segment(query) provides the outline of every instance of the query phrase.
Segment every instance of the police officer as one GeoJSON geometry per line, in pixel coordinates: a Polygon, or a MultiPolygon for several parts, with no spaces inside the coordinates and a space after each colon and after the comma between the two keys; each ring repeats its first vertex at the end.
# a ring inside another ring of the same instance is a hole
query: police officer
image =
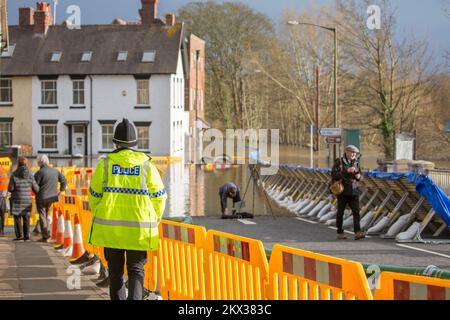
{"type": "Polygon", "coordinates": [[[112,300],[123,300],[127,298],[123,279],[125,259],[128,273],[128,300],[142,300],[144,275],[144,266],[147,261],[147,252],[159,249],[158,226],[163,214],[167,197],[159,172],[148,155],[130,149],[137,145],[136,131],[134,127],[126,118],[116,126],[113,141],[118,148],[98,163],[91,182],[89,198],[91,207],[94,216],[88,239],[89,244],[103,247],[108,264],[110,279],[110,296],[112,300]]]}

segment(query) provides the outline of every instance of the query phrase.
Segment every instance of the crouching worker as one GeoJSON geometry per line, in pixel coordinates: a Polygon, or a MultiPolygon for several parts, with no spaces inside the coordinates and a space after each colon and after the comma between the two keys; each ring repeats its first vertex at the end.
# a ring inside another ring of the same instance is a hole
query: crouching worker
{"type": "Polygon", "coordinates": [[[236,203],[241,201],[240,192],[239,188],[234,184],[234,183],[230,182],[224,185],[219,189],[219,193],[220,201],[221,205],[222,219],[227,219],[234,218],[236,213],[236,209],[232,209],[232,210],[227,208],[227,199],[229,198],[233,199],[233,204],[237,204],[236,203]]]}
{"type": "Polygon", "coordinates": [[[110,296],[112,300],[125,300],[127,296],[123,278],[125,260],[128,274],[128,300],[143,300],[144,265],[147,261],[147,252],[159,249],[158,226],[163,214],[167,197],[161,177],[156,167],[148,156],[131,148],[137,145],[136,131],[134,127],[126,118],[116,126],[113,141],[118,148],[98,163],[91,182],[89,196],[90,203],[93,214],[93,219],[87,242],[96,246],[104,247],[104,253],[108,264],[110,280],[110,296]]]}

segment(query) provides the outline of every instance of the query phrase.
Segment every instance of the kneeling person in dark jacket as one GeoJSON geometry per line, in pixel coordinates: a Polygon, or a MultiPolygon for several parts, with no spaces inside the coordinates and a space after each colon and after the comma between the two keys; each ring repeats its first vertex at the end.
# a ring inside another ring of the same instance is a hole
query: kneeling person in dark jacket
{"type": "Polygon", "coordinates": [[[222,218],[229,218],[234,216],[235,210],[231,213],[228,211],[227,206],[227,198],[229,198],[233,199],[233,203],[241,202],[240,191],[239,189],[234,183],[230,182],[222,186],[219,190],[219,194],[221,205],[222,218]]]}

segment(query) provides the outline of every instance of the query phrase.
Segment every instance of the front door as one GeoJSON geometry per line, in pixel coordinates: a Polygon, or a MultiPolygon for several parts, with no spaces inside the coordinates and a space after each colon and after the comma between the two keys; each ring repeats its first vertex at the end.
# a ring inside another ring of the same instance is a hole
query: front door
{"type": "Polygon", "coordinates": [[[73,127],[72,154],[75,155],[82,154],[80,155],[85,155],[85,126],[81,125],[75,125],[73,127]]]}

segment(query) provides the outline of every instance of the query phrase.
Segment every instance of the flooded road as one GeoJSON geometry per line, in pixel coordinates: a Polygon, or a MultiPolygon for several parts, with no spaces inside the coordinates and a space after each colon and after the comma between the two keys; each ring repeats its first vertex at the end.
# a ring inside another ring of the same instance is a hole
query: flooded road
{"type": "MultiPolygon", "coordinates": [[[[259,188],[254,186],[248,165],[239,165],[228,169],[208,170],[203,166],[195,165],[186,165],[182,163],[176,163],[165,166],[163,180],[169,195],[164,216],[170,217],[195,216],[221,217],[219,194],[219,187],[228,182],[233,182],[238,185],[241,191],[241,196],[247,205],[241,211],[253,213],[258,216],[285,215],[285,211],[274,205],[270,206],[269,202],[259,188]]],[[[280,163],[292,165],[310,166],[310,160],[308,151],[302,148],[280,146],[280,163]]],[[[91,162],[87,159],[51,159],[51,163],[55,166],[70,166],[89,167],[91,162]]],[[[364,168],[373,170],[377,168],[377,153],[368,153],[362,157],[362,164],[364,168]]],[[[314,158],[314,166],[327,167],[326,155],[323,151],[319,156],[314,158]]],[[[440,167],[450,167],[450,162],[439,162],[435,164],[440,167]]],[[[99,159],[94,159],[94,167],[99,159]]],[[[36,166],[36,159],[31,162],[36,166]]]]}

